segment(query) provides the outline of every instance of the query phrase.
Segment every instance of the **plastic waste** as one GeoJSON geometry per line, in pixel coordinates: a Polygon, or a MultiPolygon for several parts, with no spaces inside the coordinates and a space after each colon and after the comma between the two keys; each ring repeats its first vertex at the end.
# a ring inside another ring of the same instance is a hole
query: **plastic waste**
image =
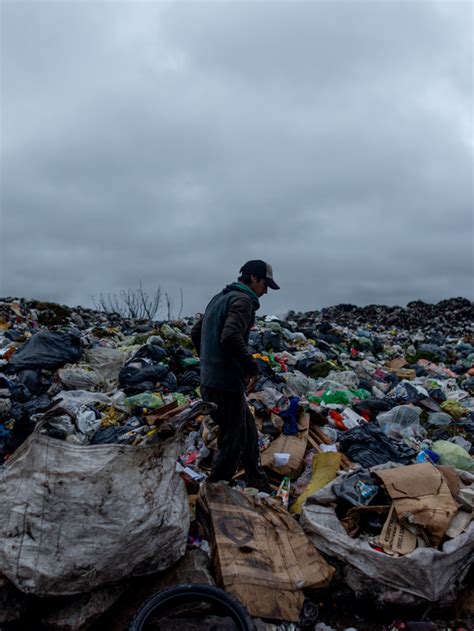
{"type": "Polygon", "coordinates": [[[200,362],[201,361],[197,358],[193,357],[186,357],[181,360],[181,364],[185,367],[190,367],[199,366],[200,362]]]}
{"type": "Polygon", "coordinates": [[[388,437],[398,441],[404,438],[424,438],[427,432],[420,426],[420,417],[422,410],[418,407],[406,405],[397,406],[386,412],[379,413],[377,416],[377,421],[382,430],[388,437]]]}
{"type": "Polygon", "coordinates": [[[459,435],[452,437],[449,441],[461,447],[469,453],[471,453],[470,452],[472,448],[472,443],[464,438],[463,436],[459,435]]]}
{"type": "Polygon", "coordinates": [[[288,510],[290,487],[291,484],[289,475],[284,477],[280,485],[276,494],[276,497],[281,499],[283,507],[288,510]]]}
{"type": "Polygon", "coordinates": [[[31,394],[38,394],[42,387],[41,369],[23,369],[18,372],[18,378],[19,382],[25,386],[31,394]]]}
{"type": "Polygon", "coordinates": [[[416,456],[416,451],[403,444],[399,444],[388,438],[382,430],[374,425],[366,424],[343,433],[340,437],[339,442],[340,450],[353,461],[358,463],[366,468],[392,461],[404,464],[409,464],[416,456]]]}
{"type": "Polygon", "coordinates": [[[160,331],[161,335],[167,340],[174,341],[178,341],[187,345],[191,345],[191,341],[190,337],[184,334],[176,327],[172,327],[166,323],[162,325],[160,331]]]}
{"type": "Polygon", "coordinates": [[[0,399],[0,419],[6,418],[11,409],[11,401],[8,399],[0,399]]]}
{"type": "Polygon", "coordinates": [[[337,391],[331,390],[327,390],[323,393],[322,400],[324,403],[331,404],[342,404],[347,405],[353,401],[367,399],[371,396],[369,392],[364,389],[357,389],[353,390],[341,390],[337,391]]]}
{"type": "Polygon", "coordinates": [[[299,371],[293,370],[294,371],[283,374],[282,377],[286,383],[284,390],[287,396],[306,396],[308,393],[317,389],[317,383],[315,380],[299,371]]]}
{"type": "Polygon", "coordinates": [[[94,445],[105,444],[114,444],[119,442],[119,437],[130,430],[126,427],[106,427],[104,428],[99,428],[91,438],[90,444],[94,445]]]}
{"type": "Polygon", "coordinates": [[[302,507],[308,497],[323,487],[335,478],[341,464],[342,454],[331,452],[325,453],[318,453],[313,457],[312,464],[312,476],[305,489],[290,508],[290,512],[297,514],[301,512],[302,507]]]}
{"type": "Polygon", "coordinates": [[[344,425],[347,429],[351,429],[360,425],[360,424],[365,422],[365,419],[348,407],[346,407],[341,413],[343,420],[344,425]]]}
{"type": "Polygon", "coordinates": [[[376,484],[369,471],[360,470],[346,476],[342,477],[341,481],[337,481],[332,488],[337,497],[343,499],[354,506],[368,505],[377,494],[380,487],[376,484]]]}
{"type": "Polygon", "coordinates": [[[339,432],[334,428],[328,425],[326,425],[321,428],[321,430],[331,441],[333,443],[337,442],[339,436],[339,432]]]}
{"type": "Polygon", "coordinates": [[[416,457],[416,463],[430,462],[434,464],[438,463],[440,458],[439,459],[439,455],[435,452],[431,450],[427,449],[426,449],[419,452],[416,457]]]}
{"type": "Polygon", "coordinates": [[[347,390],[342,390],[336,391],[329,389],[322,394],[321,400],[325,403],[330,404],[341,404],[348,405],[353,397],[351,392],[347,390]]]}
{"type": "Polygon", "coordinates": [[[105,381],[117,381],[120,370],[124,364],[125,356],[123,352],[117,349],[101,346],[96,346],[85,351],[85,358],[92,369],[105,381]]]}
{"type": "Polygon", "coordinates": [[[132,411],[138,408],[143,409],[156,409],[162,407],[164,403],[162,398],[159,394],[150,392],[143,392],[143,393],[129,397],[125,399],[125,403],[132,411]]]}
{"type": "Polygon", "coordinates": [[[45,423],[42,431],[52,437],[57,438],[64,438],[75,433],[75,427],[71,417],[66,414],[56,416],[52,417],[49,417],[45,423]]]}
{"type": "Polygon", "coordinates": [[[159,363],[163,361],[167,357],[167,353],[165,349],[158,343],[152,343],[149,338],[146,344],[139,349],[135,354],[133,360],[142,358],[144,359],[148,359],[155,363],[159,363]]]}
{"type": "Polygon", "coordinates": [[[77,429],[84,438],[84,442],[89,442],[90,439],[101,425],[101,420],[100,415],[97,414],[96,411],[86,406],[82,406],[78,412],[75,420],[77,429]]]}
{"type": "Polygon", "coordinates": [[[122,393],[116,393],[113,398],[98,392],[92,392],[81,390],[72,390],[70,391],[62,391],[53,398],[53,401],[61,402],[61,407],[74,416],[78,413],[79,409],[84,405],[93,404],[97,402],[112,405],[114,402],[119,403],[121,399],[122,393]]]}
{"type": "Polygon", "coordinates": [[[93,390],[99,387],[102,381],[101,377],[93,370],[87,366],[69,366],[58,370],[58,376],[65,389],[80,390],[93,390]]]}
{"type": "Polygon", "coordinates": [[[288,399],[284,394],[273,388],[266,388],[258,393],[253,393],[250,397],[251,400],[257,400],[264,404],[268,410],[274,410],[278,412],[282,409],[286,409],[288,406],[288,399]]]}
{"type": "Polygon", "coordinates": [[[467,415],[467,411],[465,407],[460,403],[456,401],[448,400],[440,404],[441,408],[452,417],[457,420],[462,418],[467,415]]]}
{"type": "Polygon", "coordinates": [[[28,340],[21,349],[16,352],[10,360],[10,364],[18,370],[30,368],[36,368],[54,370],[69,363],[74,363],[79,360],[82,354],[81,342],[78,336],[67,333],[61,333],[54,331],[39,331],[28,340]]]}
{"type": "Polygon", "coordinates": [[[346,389],[351,390],[357,390],[359,383],[359,378],[354,371],[331,371],[327,376],[327,380],[335,382],[343,385],[346,389]]]}
{"type": "Polygon", "coordinates": [[[167,376],[170,371],[168,366],[162,363],[156,364],[150,364],[150,360],[138,358],[130,361],[120,370],[119,377],[119,385],[125,390],[129,392],[134,391],[142,392],[154,388],[157,383],[163,381],[167,376]]]}
{"type": "Polygon", "coordinates": [[[429,394],[427,390],[421,386],[413,383],[407,380],[402,380],[394,389],[392,395],[398,403],[403,404],[416,403],[425,398],[429,398],[429,394]]]}
{"type": "Polygon", "coordinates": [[[299,406],[300,398],[294,396],[289,398],[289,405],[287,409],[280,412],[279,416],[284,420],[283,434],[290,436],[298,434],[298,422],[299,406]]]}
{"type": "Polygon", "coordinates": [[[440,464],[451,466],[455,468],[470,472],[474,472],[474,460],[465,449],[458,445],[444,440],[440,440],[435,442],[434,441],[432,448],[440,457],[440,464]]]}
{"type": "Polygon", "coordinates": [[[428,415],[428,424],[435,426],[446,426],[452,423],[452,418],[449,414],[442,412],[433,412],[428,415]]]}

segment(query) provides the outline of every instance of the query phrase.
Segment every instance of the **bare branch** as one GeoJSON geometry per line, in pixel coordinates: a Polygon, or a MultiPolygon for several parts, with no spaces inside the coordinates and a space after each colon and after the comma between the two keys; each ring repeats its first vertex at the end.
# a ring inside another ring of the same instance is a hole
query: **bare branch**
{"type": "MultiPolygon", "coordinates": [[[[153,320],[159,309],[162,298],[162,292],[161,287],[157,287],[155,291],[152,295],[148,294],[140,281],[138,288],[134,289],[121,290],[120,294],[105,294],[101,293],[97,301],[93,296],[94,307],[98,310],[109,314],[116,313],[125,318],[142,319],[153,320]]],[[[172,303],[169,297],[167,297],[168,313],[170,317],[172,303]]]]}
{"type": "Polygon", "coordinates": [[[168,294],[169,293],[165,293],[165,297],[167,306],[167,318],[169,322],[172,319],[171,316],[172,302],[168,294]]]}

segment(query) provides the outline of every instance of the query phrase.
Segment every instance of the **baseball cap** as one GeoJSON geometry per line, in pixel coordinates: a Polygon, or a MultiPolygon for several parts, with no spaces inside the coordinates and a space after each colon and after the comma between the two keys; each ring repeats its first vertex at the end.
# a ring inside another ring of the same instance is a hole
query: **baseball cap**
{"type": "Polygon", "coordinates": [[[253,274],[259,278],[265,278],[268,286],[272,289],[277,290],[281,288],[276,284],[273,278],[273,271],[271,265],[262,260],[250,260],[244,264],[240,270],[240,273],[249,275],[253,274]]]}

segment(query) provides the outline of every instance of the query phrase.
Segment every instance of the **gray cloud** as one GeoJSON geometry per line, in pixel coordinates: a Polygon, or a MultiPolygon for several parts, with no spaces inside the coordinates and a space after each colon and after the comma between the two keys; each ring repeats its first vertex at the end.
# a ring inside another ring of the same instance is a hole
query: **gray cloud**
{"type": "Polygon", "coordinates": [[[250,257],[270,260],[282,289],[262,299],[262,312],[317,308],[338,302],[403,304],[417,298],[433,301],[454,295],[472,296],[473,252],[472,109],[473,84],[472,5],[466,2],[315,3],[113,3],[3,2],[2,8],[2,141],[1,196],[2,259],[1,294],[44,298],[72,304],[91,304],[91,297],[144,283],[150,290],[159,284],[178,301],[179,288],[183,289],[186,313],[202,310],[210,296],[235,277],[241,264],[250,257]]]}

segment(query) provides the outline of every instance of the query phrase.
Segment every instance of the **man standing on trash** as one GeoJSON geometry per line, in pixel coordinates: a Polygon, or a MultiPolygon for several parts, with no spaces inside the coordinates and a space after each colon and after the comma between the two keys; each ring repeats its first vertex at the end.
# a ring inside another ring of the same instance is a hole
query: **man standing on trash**
{"type": "Polygon", "coordinates": [[[253,388],[258,378],[258,366],[247,346],[250,332],[255,320],[255,312],[260,307],[259,298],[267,292],[268,287],[276,290],[280,287],[274,282],[272,267],[262,260],[250,260],[241,267],[238,281],[228,285],[210,301],[202,318],[197,321],[192,330],[191,336],[201,360],[201,392],[203,400],[215,403],[218,409],[213,413],[213,419],[219,427],[218,448],[208,481],[231,480],[241,463],[245,471],[247,485],[270,493],[270,488],[265,474],[260,465],[257,431],[254,418],[247,404],[245,393],[253,388]]]}

